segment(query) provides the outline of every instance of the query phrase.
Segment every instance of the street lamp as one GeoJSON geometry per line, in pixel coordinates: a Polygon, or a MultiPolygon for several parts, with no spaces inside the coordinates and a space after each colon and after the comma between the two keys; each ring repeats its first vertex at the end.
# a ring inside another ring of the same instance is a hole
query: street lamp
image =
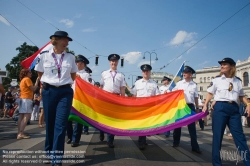
{"type": "Polygon", "coordinates": [[[145,53],[149,53],[150,57],[150,67],[151,65],[151,54],[155,53],[154,54],[156,55],[156,60],[155,58],[156,62],[158,60],[157,55],[155,52],[152,52],[151,53],[147,51],[145,52],[144,53],[143,59],[145,59],[145,53]]]}
{"type": "Polygon", "coordinates": [[[135,75],[130,74],[128,77],[129,80],[131,75],[132,77],[132,86],[130,87],[133,87],[133,82],[134,84],[133,80],[133,76],[134,76],[138,77],[135,75]]]}

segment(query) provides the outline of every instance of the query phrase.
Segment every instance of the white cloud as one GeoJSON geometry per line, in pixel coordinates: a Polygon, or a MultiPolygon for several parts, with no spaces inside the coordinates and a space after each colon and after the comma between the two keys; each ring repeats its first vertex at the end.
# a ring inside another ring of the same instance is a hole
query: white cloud
{"type": "Polygon", "coordinates": [[[5,18],[0,15],[0,21],[9,26],[10,26],[10,24],[5,18]]]}
{"type": "Polygon", "coordinates": [[[169,43],[169,45],[176,46],[178,46],[180,44],[184,44],[184,46],[189,47],[191,46],[196,42],[195,39],[194,39],[197,34],[198,33],[192,32],[189,33],[185,31],[179,31],[175,36],[169,43]]]}
{"type": "Polygon", "coordinates": [[[91,32],[95,32],[96,30],[92,28],[86,28],[88,29],[83,29],[82,32],[88,32],[86,33],[91,32]]]}
{"type": "Polygon", "coordinates": [[[73,17],[76,18],[80,18],[81,16],[81,14],[77,14],[73,17]]]}
{"type": "Polygon", "coordinates": [[[124,57],[125,61],[126,61],[130,64],[135,64],[137,61],[141,56],[141,52],[128,52],[127,54],[123,54],[120,56],[124,57]]]}
{"type": "Polygon", "coordinates": [[[67,19],[64,19],[60,20],[60,23],[64,23],[66,27],[70,28],[73,27],[74,23],[74,21],[67,19]]]}

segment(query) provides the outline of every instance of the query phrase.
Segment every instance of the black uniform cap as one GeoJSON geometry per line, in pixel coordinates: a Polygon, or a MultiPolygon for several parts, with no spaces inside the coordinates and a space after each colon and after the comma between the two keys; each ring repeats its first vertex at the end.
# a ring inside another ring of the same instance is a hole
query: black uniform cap
{"type": "Polygon", "coordinates": [[[70,40],[68,41],[73,41],[72,38],[69,37],[67,32],[63,31],[57,31],[53,34],[55,35],[51,35],[50,38],[50,40],[53,36],[57,37],[66,37],[70,40]]]}
{"type": "Polygon", "coordinates": [[[100,83],[99,82],[95,82],[94,85],[96,85],[100,86],[100,83]]]}
{"type": "Polygon", "coordinates": [[[162,80],[162,82],[166,80],[170,81],[169,82],[173,80],[165,76],[164,76],[162,80]]]}
{"type": "Polygon", "coordinates": [[[89,64],[89,60],[85,57],[82,55],[78,55],[75,61],[77,62],[81,61],[86,64],[89,64]]]}
{"type": "Polygon", "coordinates": [[[235,61],[233,59],[229,58],[225,58],[221,61],[218,61],[219,65],[220,64],[224,62],[226,62],[232,65],[236,65],[235,61]]]}
{"type": "Polygon", "coordinates": [[[140,67],[142,71],[151,71],[152,69],[152,67],[151,66],[147,64],[144,64],[140,67]]]}
{"type": "Polygon", "coordinates": [[[196,71],[189,66],[185,66],[183,72],[186,73],[190,73],[194,74],[195,72],[196,71]]]}
{"type": "Polygon", "coordinates": [[[108,57],[109,62],[110,61],[113,60],[119,60],[120,58],[121,57],[117,54],[110,54],[108,57]]]}
{"type": "Polygon", "coordinates": [[[88,67],[86,67],[85,70],[86,72],[91,73],[92,73],[92,70],[88,67]]]}

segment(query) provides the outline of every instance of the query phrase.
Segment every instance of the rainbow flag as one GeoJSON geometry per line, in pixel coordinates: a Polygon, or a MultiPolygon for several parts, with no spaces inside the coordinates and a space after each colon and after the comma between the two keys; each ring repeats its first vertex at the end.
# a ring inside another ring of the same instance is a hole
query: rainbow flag
{"type": "Polygon", "coordinates": [[[156,96],[139,98],[135,97],[128,97],[120,96],[107,92],[88,83],[79,78],[76,78],[75,83],[75,90],[72,107],[72,111],[69,120],[76,121],[85,125],[90,125],[102,131],[116,135],[125,136],[138,136],[153,135],[175,129],[189,124],[207,115],[203,112],[197,114],[187,106],[184,96],[184,92],[180,90],[156,96]]]}

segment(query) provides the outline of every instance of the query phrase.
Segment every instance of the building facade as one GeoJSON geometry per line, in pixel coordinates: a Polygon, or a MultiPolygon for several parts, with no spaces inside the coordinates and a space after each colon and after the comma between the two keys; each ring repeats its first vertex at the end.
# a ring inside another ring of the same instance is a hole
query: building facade
{"type": "MultiPolygon", "coordinates": [[[[196,70],[196,75],[193,77],[193,81],[197,83],[198,89],[199,94],[201,99],[205,99],[207,94],[207,89],[210,84],[211,80],[212,79],[218,75],[219,75],[220,71],[220,67],[218,66],[215,66],[211,67],[206,67],[202,69],[196,70]]],[[[242,84],[244,92],[249,98],[250,96],[250,86],[249,82],[250,64],[250,57],[246,60],[242,61],[238,60],[236,63],[236,76],[238,77],[242,80],[242,84]]]]}

